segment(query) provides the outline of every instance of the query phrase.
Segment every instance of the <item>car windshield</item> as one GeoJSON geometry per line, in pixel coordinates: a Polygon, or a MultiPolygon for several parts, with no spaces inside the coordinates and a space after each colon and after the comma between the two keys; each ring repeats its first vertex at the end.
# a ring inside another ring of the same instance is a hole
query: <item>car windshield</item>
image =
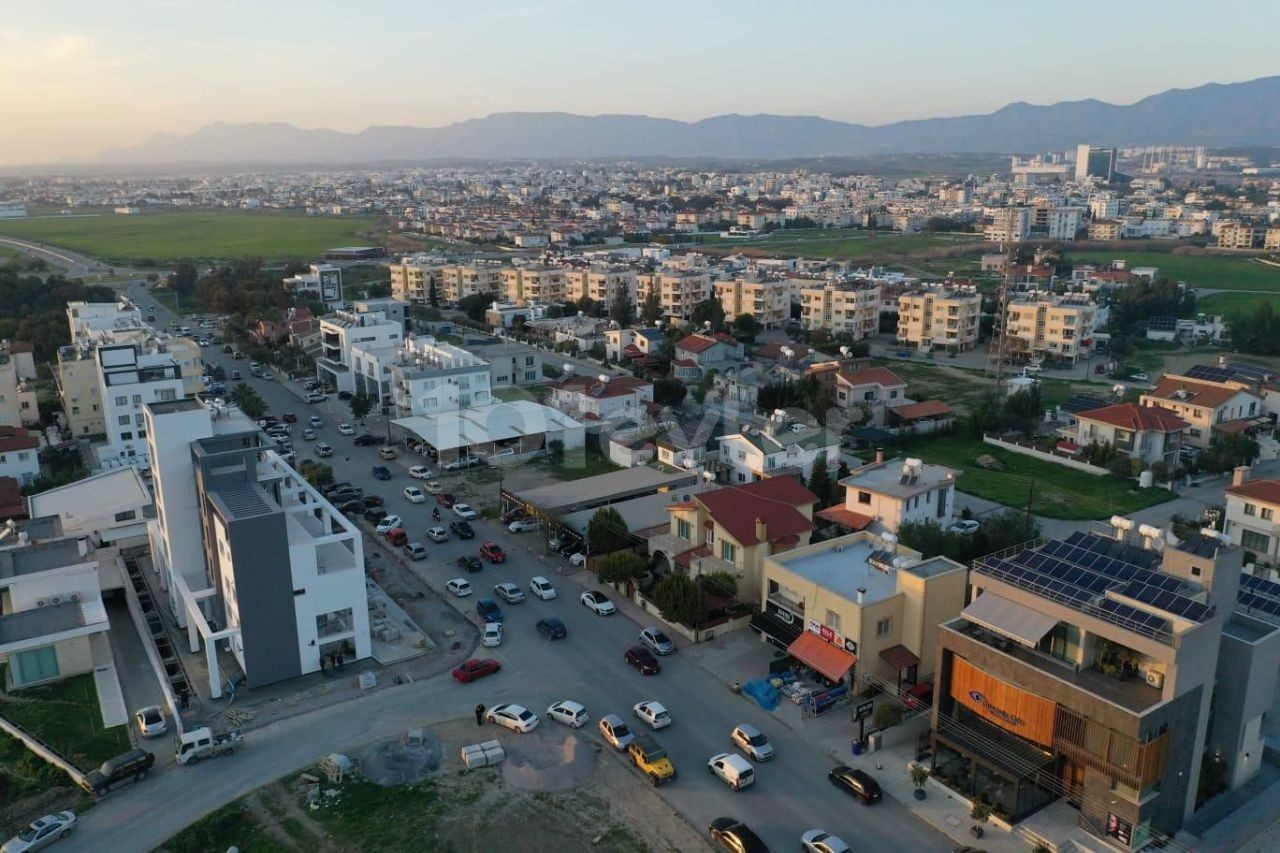
{"type": "Polygon", "coordinates": [[[149,723],[157,722],[160,718],[159,710],[155,708],[147,708],[143,714],[144,720],[149,723]]]}
{"type": "Polygon", "coordinates": [[[652,635],[653,639],[656,643],[663,644],[667,643],[670,641],[665,634],[659,631],[655,631],[652,635]]]}
{"type": "Polygon", "coordinates": [[[654,715],[655,719],[665,719],[669,717],[669,713],[664,710],[655,713],[654,715]]]}
{"type": "Polygon", "coordinates": [[[36,837],[38,830],[34,824],[22,830],[18,834],[18,838],[24,841],[28,842],[32,840],[36,837]]]}
{"type": "Polygon", "coordinates": [[[767,737],[762,734],[757,734],[748,738],[748,743],[754,746],[761,746],[768,743],[767,737]]]}

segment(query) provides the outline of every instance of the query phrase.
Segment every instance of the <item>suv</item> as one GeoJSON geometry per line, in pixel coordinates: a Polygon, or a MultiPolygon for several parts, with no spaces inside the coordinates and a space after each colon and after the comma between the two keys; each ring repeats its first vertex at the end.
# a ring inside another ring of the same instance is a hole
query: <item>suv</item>
{"type": "Polygon", "coordinates": [[[100,796],[116,785],[139,780],[149,773],[155,761],[153,753],[140,749],[134,749],[106,761],[97,769],[89,772],[82,777],[80,784],[86,791],[100,796]]]}
{"type": "Polygon", "coordinates": [[[665,751],[651,735],[639,735],[628,745],[628,753],[637,767],[647,775],[652,785],[656,786],[675,779],[677,775],[676,769],[665,751]]]}

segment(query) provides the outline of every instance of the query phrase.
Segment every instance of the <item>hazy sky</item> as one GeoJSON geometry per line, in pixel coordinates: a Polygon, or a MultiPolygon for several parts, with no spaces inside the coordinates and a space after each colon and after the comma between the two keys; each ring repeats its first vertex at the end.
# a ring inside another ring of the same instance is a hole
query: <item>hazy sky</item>
{"type": "Polygon", "coordinates": [[[619,112],[693,119],[724,113],[812,114],[873,125],[908,118],[987,112],[1016,100],[1043,103],[1092,97],[1124,104],[1168,88],[1244,80],[1280,73],[1280,3],[1166,0],[1157,4],[1086,0],[1049,4],[997,0],[888,2],[585,0],[435,2],[424,0],[3,0],[0,33],[0,163],[31,163],[92,156],[103,148],[135,143],[157,132],[187,133],[211,121],[284,121],[302,126],[357,130],[372,124],[438,125],[500,111],[619,112]]]}

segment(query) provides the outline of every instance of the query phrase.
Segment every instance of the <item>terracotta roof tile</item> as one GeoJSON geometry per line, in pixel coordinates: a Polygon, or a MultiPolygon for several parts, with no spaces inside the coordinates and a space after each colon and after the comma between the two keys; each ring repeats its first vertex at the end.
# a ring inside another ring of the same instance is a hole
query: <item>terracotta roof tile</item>
{"type": "Polygon", "coordinates": [[[1224,490],[1226,494],[1276,505],[1280,505],[1280,479],[1264,479],[1248,481],[1238,486],[1232,486],[1224,490]]]}
{"type": "Polygon", "coordinates": [[[893,407],[888,410],[895,417],[905,420],[910,420],[929,417],[936,417],[955,414],[953,408],[941,400],[928,400],[902,406],[893,407]]]}
{"type": "Polygon", "coordinates": [[[725,528],[732,537],[746,547],[758,544],[756,525],[757,518],[765,522],[767,539],[774,542],[786,537],[814,530],[814,523],[797,508],[816,503],[818,498],[794,477],[776,477],[738,486],[729,486],[695,496],[715,521],[725,528]]]}
{"type": "Polygon", "coordinates": [[[1162,378],[1156,386],[1147,396],[1200,407],[1216,408],[1240,393],[1241,389],[1175,378],[1166,376],[1162,378]]]}
{"type": "Polygon", "coordinates": [[[0,452],[27,450],[39,448],[39,440],[26,430],[8,426],[0,426],[0,452]]]}
{"type": "Polygon", "coordinates": [[[856,371],[840,370],[838,374],[838,381],[854,386],[874,384],[886,387],[906,386],[907,382],[899,377],[887,368],[875,367],[856,371]]]}
{"type": "Polygon", "coordinates": [[[1129,402],[1077,413],[1076,417],[1080,420],[1090,420],[1133,431],[1154,431],[1169,432],[1187,429],[1189,424],[1170,410],[1157,406],[1141,406],[1136,403],[1129,402]]]}

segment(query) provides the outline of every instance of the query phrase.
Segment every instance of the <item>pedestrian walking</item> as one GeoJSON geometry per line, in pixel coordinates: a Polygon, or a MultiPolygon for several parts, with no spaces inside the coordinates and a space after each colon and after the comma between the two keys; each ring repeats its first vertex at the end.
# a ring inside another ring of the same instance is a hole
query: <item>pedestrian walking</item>
{"type": "Polygon", "coordinates": [[[477,726],[482,726],[484,721],[484,716],[486,709],[483,704],[478,704],[475,708],[475,717],[477,726]]]}

